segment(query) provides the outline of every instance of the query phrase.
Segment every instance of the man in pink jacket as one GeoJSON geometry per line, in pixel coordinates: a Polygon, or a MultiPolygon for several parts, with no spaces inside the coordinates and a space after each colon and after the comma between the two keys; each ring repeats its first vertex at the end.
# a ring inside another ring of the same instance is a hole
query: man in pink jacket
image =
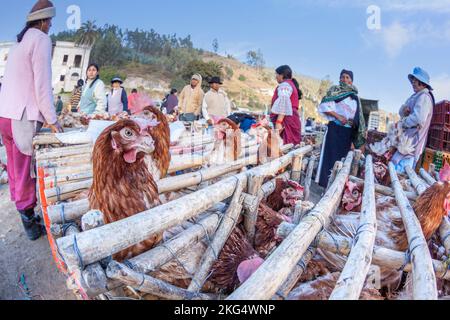
{"type": "Polygon", "coordinates": [[[35,216],[34,209],[36,205],[36,183],[32,159],[33,151],[32,142],[33,138],[45,122],[50,126],[53,132],[62,132],[62,128],[58,123],[55,108],[53,107],[51,58],[52,44],[48,33],[51,26],[51,21],[57,12],[51,2],[47,0],[39,0],[28,15],[26,27],[17,37],[18,42],[10,51],[0,94],[0,131],[6,148],[8,161],[7,168],[10,185],[11,200],[15,202],[29,240],[36,240],[41,236],[43,231],[39,223],[40,219],[35,216]]]}

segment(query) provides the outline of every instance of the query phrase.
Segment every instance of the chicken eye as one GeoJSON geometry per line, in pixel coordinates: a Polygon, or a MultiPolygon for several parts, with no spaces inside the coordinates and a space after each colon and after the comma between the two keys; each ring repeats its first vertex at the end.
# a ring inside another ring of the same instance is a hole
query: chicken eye
{"type": "Polygon", "coordinates": [[[125,137],[129,138],[133,137],[134,134],[133,134],[132,130],[128,129],[125,129],[124,132],[125,137]]]}

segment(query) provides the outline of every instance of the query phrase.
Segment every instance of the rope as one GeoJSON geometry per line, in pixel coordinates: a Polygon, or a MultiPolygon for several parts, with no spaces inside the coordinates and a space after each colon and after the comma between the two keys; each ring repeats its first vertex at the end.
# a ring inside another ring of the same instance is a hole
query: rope
{"type": "Polygon", "coordinates": [[[63,203],[59,206],[61,206],[60,214],[61,220],[63,225],[66,224],[65,215],[65,204],[63,203]]]}
{"type": "Polygon", "coordinates": [[[123,263],[125,265],[129,268],[134,270],[136,266],[137,265],[135,265],[129,260],[124,260],[123,263]]]}
{"type": "Polygon", "coordinates": [[[160,246],[168,250],[173,257],[180,266],[185,270],[189,277],[191,277],[192,281],[200,288],[204,287],[199,284],[194,277],[195,277],[186,267],[179,259],[175,252],[173,252],[173,250],[165,244],[163,244],[160,246]]]}
{"type": "Polygon", "coordinates": [[[58,203],[61,202],[61,191],[59,186],[56,186],[55,190],[56,188],[57,201],[58,203]]]}
{"type": "Polygon", "coordinates": [[[369,231],[367,232],[372,231],[372,230],[368,228],[372,226],[372,223],[366,222],[368,223],[361,224],[358,228],[354,240],[355,244],[357,241],[358,243],[359,237],[363,232],[369,231]]]}
{"type": "Polygon", "coordinates": [[[73,223],[64,224],[62,229],[62,233],[63,237],[65,237],[67,232],[70,227],[74,227],[78,228],[76,224],[72,222],[73,223]]]}
{"type": "Polygon", "coordinates": [[[76,235],[74,235],[73,246],[75,253],[77,256],[78,260],[81,270],[84,270],[85,266],[78,246],[77,241],[76,235]]]}
{"type": "Polygon", "coordinates": [[[404,264],[396,271],[402,272],[404,271],[407,265],[411,262],[411,257],[409,249],[405,254],[405,259],[404,264]]]}

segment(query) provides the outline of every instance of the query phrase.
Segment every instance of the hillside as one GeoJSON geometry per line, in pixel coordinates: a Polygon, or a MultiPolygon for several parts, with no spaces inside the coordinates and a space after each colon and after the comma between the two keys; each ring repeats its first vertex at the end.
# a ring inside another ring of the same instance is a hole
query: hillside
{"type": "MultiPolygon", "coordinates": [[[[261,70],[247,65],[233,58],[228,58],[209,53],[203,53],[201,59],[206,62],[213,61],[222,65],[223,67],[224,88],[235,105],[244,108],[254,111],[264,111],[266,107],[270,106],[273,93],[277,85],[275,78],[275,72],[273,69],[265,68],[261,70]]],[[[135,64],[131,64],[124,67],[117,68],[119,73],[126,75],[126,79],[124,85],[126,89],[130,90],[136,88],[147,91],[154,99],[162,99],[170,89],[170,85],[172,81],[172,74],[161,72],[153,66],[135,64]]],[[[295,76],[299,82],[304,94],[304,98],[302,102],[305,107],[305,116],[319,118],[316,111],[316,107],[320,99],[320,94],[321,80],[296,74],[295,76]]]]}

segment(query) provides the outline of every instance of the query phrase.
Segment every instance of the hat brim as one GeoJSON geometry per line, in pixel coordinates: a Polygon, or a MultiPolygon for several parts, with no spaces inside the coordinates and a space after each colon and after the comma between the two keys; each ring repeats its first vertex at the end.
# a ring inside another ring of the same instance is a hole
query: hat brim
{"type": "Polygon", "coordinates": [[[56,8],[54,7],[49,7],[30,13],[27,17],[27,22],[31,22],[35,21],[48,19],[53,18],[56,16],[56,8]]]}
{"type": "Polygon", "coordinates": [[[110,82],[112,83],[119,82],[117,83],[123,84],[123,81],[119,79],[114,79],[110,82]]]}
{"type": "Polygon", "coordinates": [[[409,81],[412,82],[414,78],[415,79],[416,79],[421,82],[428,86],[430,90],[433,90],[432,86],[428,83],[428,81],[424,79],[419,76],[411,74],[409,74],[408,77],[409,81]]]}
{"type": "Polygon", "coordinates": [[[213,81],[212,82],[208,82],[209,84],[213,84],[216,83],[222,85],[223,83],[224,82],[213,81]]]}

